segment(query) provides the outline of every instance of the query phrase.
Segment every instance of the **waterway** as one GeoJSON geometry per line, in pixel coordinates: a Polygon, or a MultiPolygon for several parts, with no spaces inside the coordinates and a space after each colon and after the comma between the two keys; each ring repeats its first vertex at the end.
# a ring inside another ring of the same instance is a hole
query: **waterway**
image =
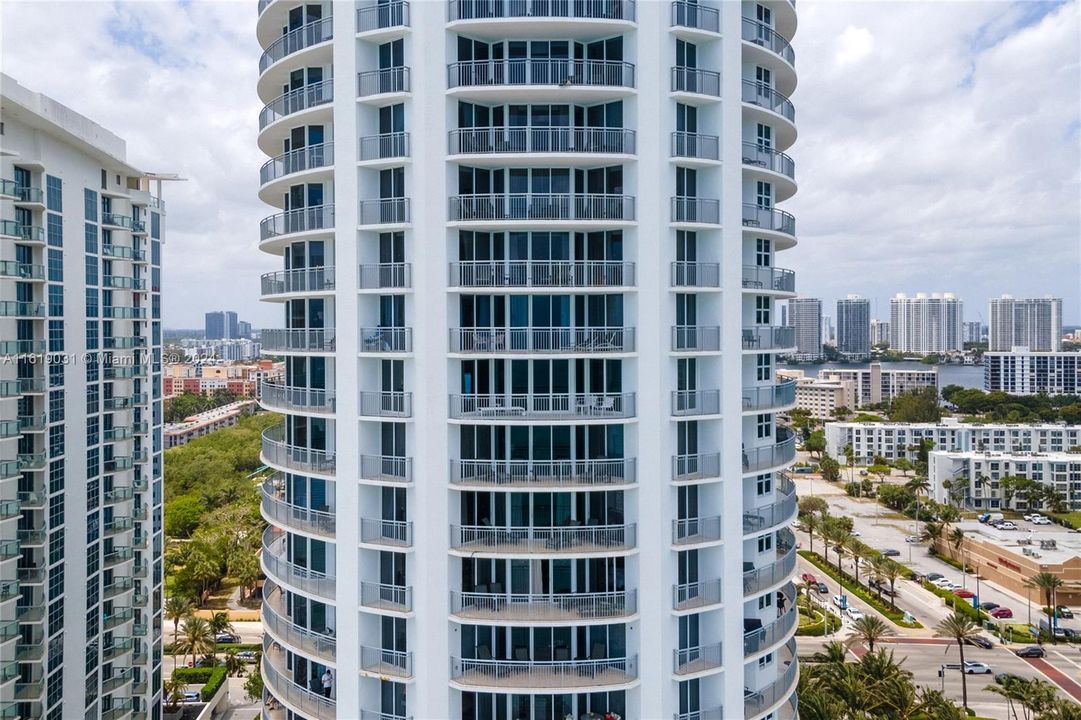
{"type": "MultiPolygon", "coordinates": [[[[949,385],[959,385],[966,388],[983,389],[984,366],[960,365],[943,365],[933,366],[911,361],[904,362],[882,362],[883,369],[913,370],[926,370],[934,367],[938,367],[940,388],[949,385]]],[[[816,377],[819,373],[833,369],[856,369],[869,367],[869,363],[857,363],[843,364],[825,363],[818,365],[809,364],[789,365],[783,365],[779,367],[801,370],[809,377],[816,377]]]]}

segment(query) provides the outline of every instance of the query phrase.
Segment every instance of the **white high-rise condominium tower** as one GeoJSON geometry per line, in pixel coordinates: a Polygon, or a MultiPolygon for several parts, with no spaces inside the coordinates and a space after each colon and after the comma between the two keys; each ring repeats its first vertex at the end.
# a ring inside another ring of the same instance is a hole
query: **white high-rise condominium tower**
{"type": "Polygon", "coordinates": [[[963,350],[963,303],[951,293],[918,293],[914,299],[900,293],[890,299],[890,346],[892,350],[925,354],[950,352],[963,350]]]}
{"type": "Polygon", "coordinates": [[[625,718],[793,718],[795,707],[793,484],[782,472],[794,457],[794,438],[774,414],[794,405],[794,385],[775,383],[775,356],[793,349],[792,329],[776,327],[775,301],[794,296],[794,275],[774,263],[796,241],[794,217],[775,207],[794,195],[793,120],[795,10],[790,0],[707,5],[620,0],[501,0],[356,4],[260,1],[260,148],[272,159],[262,168],[260,197],[277,209],[261,225],[261,249],[281,258],[282,269],[263,278],[263,299],[281,303],[285,329],[262,331],[265,352],[286,356],[286,382],[262,387],[261,404],[286,416],[263,440],[263,460],[278,472],[264,486],[265,651],[262,670],[268,692],[287,711],[304,718],[452,718],[457,720],[592,717],[611,712],[625,718]]]}
{"type": "Polygon", "coordinates": [[[788,301],[788,320],[794,333],[794,342],[796,350],[792,357],[797,360],[812,361],[821,358],[823,353],[823,331],[822,308],[821,300],[814,298],[795,298],[788,301]]]}
{"type": "Polygon", "coordinates": [[[870,357],[871,347],[871,334],[870,301],[857,295],[849,295],[844,299],[837,301],[837,349],[844,356],[853,360],[866,359],[870,357]]]}
{"type": "Polygon", "coordinates": [[[161,714],[162,456],[160,258],[165,216],[160,200],[149,193],[149,178],[126,162],[124,141],[80,114],[0,74],[0,386],[0,716],[7,718],[157,718],[161,714]]]}
{"type": "Polygon", "coordinates": [[[1026,347],[1035,352],[1056,352],[1061,350],[1062,326],[1062,299],[1048,296],[1043,298],[1025,299],[1015,299],[1007,294],[989,301],[989,351],[1009,352],[1015,347],[1026,347]]]}

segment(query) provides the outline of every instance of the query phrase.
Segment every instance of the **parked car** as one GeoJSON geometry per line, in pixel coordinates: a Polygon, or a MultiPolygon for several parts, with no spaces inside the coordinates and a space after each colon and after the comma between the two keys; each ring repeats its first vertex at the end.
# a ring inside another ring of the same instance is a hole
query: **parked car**
{"type": "Polygon", "coordinates": [[[815,575],[808,573],[804,573],[800,576],[802,580],[809,585],[814,585],[818,582],[815,575]]]}
{"type": "Polygon", "coordinates": [[[1040,515],[1038,514],[1025,514],[1022,516],[1024,520],[1030,522],[1034,521],[1034,518],[1040,517],[1040,515]]]}
{"type": "Polygon", "coordinates": [[[1066,606],[1062,605],[1058,605],[1056,608],[1056,613],[1059,618],[1071,619],[1074,618],[1074,613],[1066,606]]]}
{"type": "Polygon", "coordinates": [[[933,585],[941,589],[952,590],[957,587],[953,582],[945,578],[940,578],[932,582],[932,586],[933,585]]]}
{"type": "Polygon", "coordinates": [[[1045,656],[1045,652],[1043,648],[1039,646],[1026,646],[1028,647],[1021,648],[1015,651],[1015,654],[1020,657],[1027,658],[1042,658],[1045,656]]]}
{"type": "Polygon", "coordinates": [[[182,701],[186,703],[193,702],[199,702],[201,699],[201,695],[200,691],[196,690],[189,690],[185,689],[182,694],[183,694],[182,701]]]}
{"type": "Polygon", "coordinates": [[[847,605],[847,599],[844,595],[837,594],[832,597],[833,604],[842,609],[847,605]]]}
{"type": "Polygon", "coordinates": [[[971,599],[976,595],[972,591],[962,588],[953,590],[953,595],[966,599],[971,599]]]}
{"type": "Polygon", "coordinates": [[[906,536],[905,541],[906,543],[913,544],[919,543],[921,541],[918,536],[910,535],[911,536],[906,536]]]}
{"type": "Polygon", "coordinates": [[[1021,677],[1013,673],[1003,672],[994,675],[994,682],[997,684],[1002,685],[1010,679],[1022,679],[1021,677]]]}
{"type": "Polygon", "coordinates": [[[216,633],[215,640],[218,643],[239,643],[241,639],[238,635],[226,632],[216,633]]]}
{"type": "Polygon", "coordinates": [[[980,609],[989,612],[994,610],[1000,607],[1000,605],[996,603],[989,601],[984,601],[979,604],[980,609]]]}
{"type": "Polygon", "coordinates": [[[851,537],[861,537],[861,533],[860,532],[856,530],[852,530],[850,534],[851,537]]]}
{"type": "Polygon", "coordinates": [[[1001,513],[984,513],[977,518],[980,523],[996,522],[1004,519],[1004,515],[1001,513]]]}
{"type": "Polygon", "coordinates": [[[983,636],[978,635],[970,638],[966,639],[965,644],[971,645],[985,649],[993,649],[995,645],[993,641],[983,636]]]}
{"type": "Polygon", "coordinates": [[[1003,521],[994,526],[998,529],[1008,531],[1017,529],[1017,525],[1011,521],[1003,521]]]}
{"type": "Polygon", "coordinates": [[[965,661],[963,665],[963,672],[966,674],[991,674],[993,671],[991,666],[985,663],[973,661],[965,661]]]}
{"type": "Polygon", "coordinates": [[[823,582],[817,582],[813,587],[818,593],[823,594],[828,594],[829,590],[828,586],[823,582]]]}
{"type": "Polygon", "coordinates": [[[863,615],[862,611],[858,608],[853,606],[849,606],[845,611],[849,618],[854,621],[861,619],[863,615]]]}
{"type": "Polygon", "coordinates": [[[990,612],[991,616],[997,619],[1004,619],[1013,618],[1013,614],[1011,609],[1007,607],[1003,607],[999,606],[1001,607],[996,608],[990,612]]]}
{"type": "Polygon", "coordinates": [[[1041,516],[1034,519],[1032,522],[1037,525],[1052,525],[1053,521],[1049,518],[1041,516]]]}
{"type": "Polygon", "coordinates": [[[926,575],[925,578],[928,582],[933,582],[940,579],[944,577],[942,574],[933,572],[926,575]]]}
{"type": "Polygon", "coordinates": [[[889,548],[882,550],[881,554],[886,557],[895,557],[900,555],[900,552],[895,549],[889,548]]]}

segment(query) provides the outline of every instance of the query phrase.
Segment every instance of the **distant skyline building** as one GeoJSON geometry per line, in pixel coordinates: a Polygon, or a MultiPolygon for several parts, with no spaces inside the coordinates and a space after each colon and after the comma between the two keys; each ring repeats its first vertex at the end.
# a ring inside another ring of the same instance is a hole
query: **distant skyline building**
{"type": "Polygon", "coordinates": [[[246,321],[238,321],[238,334],[237,339],[250,339],[252,328],[251,323],[246,321]]]}
{"type": "Polygon", "coordinates": [[[890,347],[896,351],[924,354],[962,351],[963,302],[952,293],[919,293],[914,297],[909,297],[903,293],[899,293],[890,300],[890,347]]]}
{"type": "Polygon", "coordinates": [[[837,322],[837,339],[836,346],[839,353],[846,358],[854,360],[869,359],[871,350],[871,336],[870,301],[855,294],[848,294],[845,299],[838,300],[836,312],[837,322]]]}
{"type": "Polygon", "coordinates": [[[835,342],[834,326],[832,317],[828,315],[822,315],[821,336],[823,345],[828,344],[834,344],[835,342]]]}
{"type": "Polygon", "coordinates": [[[1042,298],[1020,299],[1005,294],[989,301],[989,351],[1006,352],[1016,347],[1025,347],[1038,352],[1055,352],[1061,350],[1062,326],[1062,299],[1049,296],[1042,298]]]}
{"type": "Polygon", "coordinates": [[[989,392],[1000,391],[1017,395],[1029,395],[1043,393],[1054,395],[1066,394],[1071,395],[1081,394],[1081,352],[1039,352],[1020,347],[1008,352],[984,352],[984,390],[989,392]]]}
{"type": "Polygon", "coordinates": [[[887,321],[872,319],[870,322],[870,332],[872,345],[877,346],[883,344],[889,345],[890,341],[890,323],[887,321]]]}
{"type": "Polygon", "coordinates": [[[240,337],[239,330],[239,323],[237,313],[233,311],[213,311],[205,314],[205,340],[237,339],[240,337]]]}
{"type": "Polygon", "coordinates": [[[795,361],[813,361],[822,358],[822,304],[820,299],[814,298],[794,298],[788,301],[788,318],[790,326],[794,328],[796,351],[792,356],[795,361]]]}
{"type": "Polygon", "coordinates": [[[981,321],[967,321],[963,323],[963,343],[977,343],[982,341],[983,335],[983,327],[981,321]]]}

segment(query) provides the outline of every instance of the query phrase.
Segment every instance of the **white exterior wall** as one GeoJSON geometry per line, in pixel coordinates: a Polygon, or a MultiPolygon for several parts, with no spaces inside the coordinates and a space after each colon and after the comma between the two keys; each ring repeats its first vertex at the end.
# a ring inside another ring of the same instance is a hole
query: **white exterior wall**
{"type": "MultiPolygon", "coordinates": [[[[1081,457],[1074,453],[1051,452],[1046,454],[1028,453],[936,452],[929,453],[929,478],[932,498],[943,503],[951,493],[967,508],[993,510],[1006,508],[1007,504],[999,481],[1006,476],[1030,478],[1053,487],[1062,499],[1068,511],[1081,509],[1081,457]]],[[[1030,510],[1024,498],[1015,494],[1010,500],[1009,509],[1030,510]]]]}
{"type": "Polygon", "coordinates": [[[1081,352],[1036,352],[1023,347],[1015,347],[1009,352],[990,352],[984,354],[984,390],[988,392],[998,391],[1016,395],[1027,395],[1045,393],[1052,395],[1081,393],[1081,352]]]}
{"type": "Polygon", "coordinates": [[[273,273],[263,280],[265,301],[323,301],[321,331],[284,316],[294,335],[263,331],[263,347],[297,362],[325,358],[328,378],[318,392],[293,370],[281,385],[263,385],[260,402],[310,433],[293,432],[284,447],[269,433],[263,459],[280,472],[281,486],[268,487],[263,512],[274,528],[263,561],[273,586],[264,615],[268,636],[263,674],[270,694],[305,717],[479,718],[492,711],[512,718],[511,695],[552,703],[559,717],[615,708],[626,718],[794,718],[795,668],[792,603],[779,615],[776,593],[792,599],[794,492],[782,471],[794,458],[794,440],[775,423],[775,413],[794,406],[794,388],[775,389],[775,354],[793,349],[790,334],[777,328],[776,301],[794,296],[791,273],[776,266],[776,253],[796,244],[792,217],[756,208],[759,181],[772,184],[772,202],[783,204],[796,190],[788,151],[796,134],[780,100],[751,84],[757,65],[770,70],[777,93],[791,94],[797,78],[785,55],[797,20],[789,0],[763,2],[778,35],[756,28],[754,2],[681,8],[677,28],[669,3],[389,3],[375,16],[363,5],[322,3],[322,17],[297,30],[284,57],[274,44],[296,3],[263,0],[257,27],[261,45],[273,53],[258,84],[261,99],[272,105],[291,69],[318,67],[333,78],[333,102],[309,88],[260,131],[259,146],[271,158],[283,153],[289,129],[319,123],[333,146],[333,165],[318,161],[265,180],[259,195],[280,213],[290,185],[318,182],[334,212],[306,210],[263,234],[261,249],[279,256],[301,239],[325,242],[325,261],[300,274],[273,273]],[[483,105],[623,102],[623,128],[635,132],[635,152],[496,152],[447,154],[460,100],[483,105]],[[494,286],[468,287],[456,273],[460,231],[503,232],[622,231],[622,262],[633,263],[634,282],[596,282],[590,274],[563,287],[515,281],[500,261],[494,286]],[[459,168],[567,168],[582,169],[622,166],[622,195],[634,197],[634,215],[549,219],[530,214],[456,219],[447,209],[459,193],[459,168]],[[447,349],[461,323],[462,297],[523,296],[623,297],[622,326],[634,329],[634,346],[617,353],[604,343],[577,342],[553,352],[522,352],[509,325],[447,349]],[[624,417],[599,412],[486,410],[460,414],[456,404],[513,401],[462,392],[465,366],[501,358],[507,387],[515,360],[570,360],[572,389],[576,360],[619,360],[621,402],[634,402],[624,417]],[[474,426],[515,437],[523,426],[535,433],[571,426],[572,443],[623,428],[622,461],[633,461],[634,477],[591,470],[583,480],[552,486],[545,478],[539,446],[513,457],[533,467],[512,489],[503,458],[471,484],[459,482],[460,436],[474,426]],[[491,75],[494,62],[448,78],[448,65],[458,62],[458,36],[488,43],[516,39],[593,41],[622,35],[624,61],[634,66],[634,86],[588,84],[589,68],[566,82],[532,85],[491,75]],[[575,520],[590,498],[609,492],[608,522],[624,540],[566,544],[566,526],[546,541],[507,540],[549,531],[500,519],[508,488],[538,504],[547,493],[568,494],[575,520]],[[543,614],[551,604],[595,602],[585,587],[538,598],[539,562],[595,559],[624,566],[609,579],[624,606],[543,614]],[[358,162],[362,137],[378,134],[378,108],[403,102],[409,154],[358,162]],[[379,45],[401,39],[409,89],[357,98],[357,74],[378,67],[379,45]],[[362,222],[358,203],[379,197],[379,170],[402,167],[410,212],[403,222],[362,222]],[[402,231],[410,281],[396,288],[362,284],[358,267],[380,263],[379,233],[402,231]],[[672,158],[677,101],[698,107],[697,135],[718,137],[718,155],[683,157],[672,158]],[[671,91],[679,40],[697,44],[697,68],[720,74],[717,93],[671,91]],[[716,200],[716,216],[672,217],[678,168],[697,170],[697,199],[716,200]],[[370,340],[384,307],[401,297],[412,344],[407,352],[370,340]],[[360,584],[382,584],[380,553],[404,554],[404,578],[384,590],[395,600],[371,603],[360,584]],[[412,539],[372,537],[361,526],[387,512],[404,515],[412,539]],[[288,593],[294,602],[323,604],[334,633],[274,604],[288,593]],[[376,397],[374,416],[358,394],[383,392],[385,362],[402,361],[401,395],[376,397]],[[508,570],[506,580],[466,583],[465,567],[489,561],[508,570]],[[591,664],[604,625],[626,638],[622,657],[605,640],[603,672],[591,664]],[[510,588],[510,561],[530,560],[528,597],[510,588]],[[313,582],[309,558],[295,548],[313,541],[326,544],[326,559],[313,582]],[[329,701],[310,691],[308,682],[329,666],[336,679],[329,701]],[[695,297],[696,315],[685,317],[678,346],[673,341],[680,295],[695,297]],[[381,433],[389,423],[403,427],[405,449],[387,454],[381,433]],[[380,476],[360,459],[381,453],[404,459],[380,476]],[[698,233],[695,255],[676,254],[677,230],[698,233]],[[756,141],[759,121],[770,126],[773,153],[742,146],[756,141]],[[326,485],[320,505],[292,490],[294,483],[326,485]],[[405,651],[390,653],[388,627],[404,624],[405,651]],[[679,362],[697,361],[695,382],[680,387],[679,362]],[[571,657],[554,658],[567,628],[573,628],[571,657]],[[357,9],[380,26],[357,35],[357,9]],[[697,553],[691,580],[681,580],[679,565],[697,553]],[[681,640],[680,626],[697,628],[697,640],[681,640]],[[466,514],[490,497],[488,516],[466,514]],[[697,423],[696,444],[686,445],[690,423],[697,423]],[[333,264],[333,288],[319,284],[333,264]],[[697,511],[687,510],[686,495],[696,493],[697,511]],[[409,483],[396,477],[408,458],[409,483]],[[455,526],[474,525],[466,542],[455,526]],[[325,422],[326,444],[314,438],[325,422]],[[720,34],[704,25],[716,17],[720,34]]]}
{"type": "Polygon", "coordinates": [[[1048,424],[1040,425],[944,423],[856,423],[830,422],[825,425],[827,454],[842,459],[844,446],[851,443],[857,458],[868,459],[878,454],[891,460],[903,457],[914,460],[916,453],[908,447],[918,444],[921,439],[933,440],[935,449],[946,451],[984,451],[1014,453],[1047,452],[1064,452],[1081,445],[1081,426],[1048,424]]]}
{"type": "Polygon", "coordinates": [[[963,349],[962,327],[963,323],[963,303],[951,293],[937,294],[918,293],[913,299],[900,293],[890,300],[890,348],[898,351],[927,354],[959,351],[963,349]]]}

